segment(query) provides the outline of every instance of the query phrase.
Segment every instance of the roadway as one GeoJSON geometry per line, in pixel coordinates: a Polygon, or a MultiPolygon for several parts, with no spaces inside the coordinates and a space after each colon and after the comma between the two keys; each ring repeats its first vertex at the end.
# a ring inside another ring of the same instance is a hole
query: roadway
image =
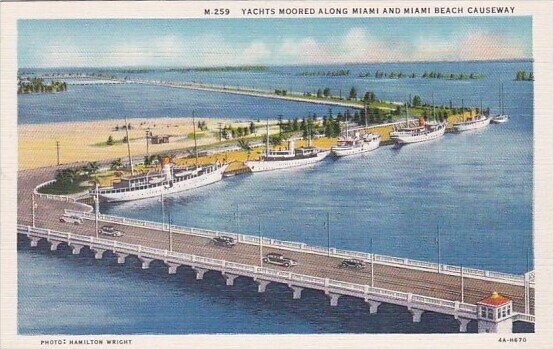
{"type": "MultiPolygon", "coordinates": [[[[380,264],[374,264],[374,286],[391,290],[406,292],[455,301],[461,301],[461,277],[380,264]]],[[[277,252],[297,260],[299,264],[289,269],[276,266],[271,268],[282,270],[289,270],[296,273],[354,283],[371,285],[371,269],[369,264],[362,270],[349,270],[338,268],[341,260],[334,257],[263,247],[263,254],[277,252]]],[[[173,251],[251,265],[260,265],[259,247],[251,244],[239,244],[231,248],[214,246],[208,238],[181,234],[173,234],[173,251]]],[[[90,236],[96,235],[95,222],[86,220],[82,225],[65,224],[58,221],[66,208],[84,210],[83,205],[37,198],[35,222],[37,227],[69,232],[90,236]]],[[[493,281],[488,281],[465,276],[464,281],[464,302],[474,304],[495,291],[513,300],[515,311],[524,313],[525,308],[524,297],[524,287],[493,281]]],[[[18,223],[23,224],[31,224],[31,195],[33,187],[54,177],[55,168],[44,169],[20,172],[18,187],[18,223]]],[[[113,225],[126,234],[122,237],[101,236],[103,238],[156,248],[169,249],[169,232],[100,222],[100,226],[107,224],[113,225]]],[[[530,288],[530,311],[534,315],[534,289],[530,288]]]]}

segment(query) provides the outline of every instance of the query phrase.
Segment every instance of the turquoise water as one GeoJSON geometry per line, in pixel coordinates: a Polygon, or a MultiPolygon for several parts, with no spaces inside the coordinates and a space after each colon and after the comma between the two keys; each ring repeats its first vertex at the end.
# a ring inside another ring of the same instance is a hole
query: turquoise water
{"type": "MultiPolygon", "coordinates": [[[[533,83],[511,81],[517,70],[531,70],[531,63],[512,63],[440,63],[438,71],[485,72],[486,79],[469,81],[415,80],[359,81],[354,77],[327,79],[326,83],[347,86],[357,82],[390,100],[415,92],[427,97],[434,90],[436,101],[447,104],[449,99],[472,101],[496,108],[498,86],[504,82],[506,111],[512,117],[506,125],[493,125],[482,131],[446,135],[437,141],[400,148],[383,147],[365,156],[326,161],[309,168],[233,177],[205,188],[167,197],[167,204],[175,224],[258,234],[258,220],[265,236],[326,246],[327,238],[324,223],[328,212],[331,218],[331,246],[437,262],[437,225],[441,236],[441,262],[513,273],[522,273],[532,267],[532,239],[533,83]]],[[[259,296],[252,281],[239,278],[235,287],[226,287],[220,275],[213,273],[200,283],[195,280],[191,271],[184,270],[169,277],[161,265],[142,272],[133,258],[124,266],[118,266],[112,258],[96,262],[89,255],[73,256],[64,251],[51,253],[44,247],[32,252],[21,240],[19,251],[19,329],[21,333],[311,333],[360,332],[457,332],[457,324],[453,319],[436,314],[425,314],[421,324],[412,324],[410,315],[405,309],[383,304],[378,315],[370,317],[367,308],[358,300],[343,297],[337,308],[330,308],[324,294],[310,290],[300,301],[293,301],[288,290],[283,285],[271,285],[267,293],[259,296]],[[55,309],[63,309],[69,317],[60,317],[55,309]]],[[[277,115],[280,109],[303,114],[305,105],[276,102],[275,109],[258,110],[258,100],[236,96],[217,95],[222,104],[210,105],[217,113],[225,113],[226,102],[250,105],[245,109],[237,108],[236,117],[277,115]]],[[[128,203],[103,205],[103,213],[161,221],[160,205],[155,198],[128,203]]],[[[293,75],[296,68],[281,68],[291,73],[264,72],[249,81],[251,75],[230,74],[226,78],[248,80],[251,85],[263,86],[264,81],[288,79],[300,89],[318,81],[293,75]]],[[[86,110],[82,115],[63,111],[81,107],[76,105],[57,106],[48,103],[42,120],[54,122],[56,113],[61,112],[67,118],[100,119],[103,115],[86,110]]],[[[20,123],[36,122],[35,104],[25,102],[39,96],[20,96],[20,123]]],[[[107,92],[114,88],[128,99],[129,113],[152,107],[132,94],[125,94],[120,86],[104,86],[107,92]]],[[[159,109],[156,116],[174,116],[171,108],[179,106],[180,101],[171,99],[164,103],[172,107],[159,109]]],[[[145,89],[140,94],[156,93],[145,100],[163,100],[167,90],[145,89]]],[[[399,65],[403,71],[433,70],[418,64],[399,65]]],[[[529,325],[518,325],[517,331],[530,331],[529,325]]]]}

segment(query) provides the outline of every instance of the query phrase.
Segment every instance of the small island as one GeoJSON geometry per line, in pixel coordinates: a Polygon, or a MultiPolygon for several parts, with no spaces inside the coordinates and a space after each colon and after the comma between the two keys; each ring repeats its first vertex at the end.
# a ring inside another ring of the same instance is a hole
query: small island
{"type": "Polygon", "coordinates": [[[516,74],[515,82],[516,81],[534,81],[534,76],[533,72],[530,72],[528,73],[524,71],[518,71],[516,74]]]}
{"type": "Polygon", "coordinates": [[[67,83],[62,81],[51,81],[50,84],[44,82],[43,78],[34,78],[30,79],[26,78],[18,78],[18,86],[17,93],[20,94],[45,93],[54,93],[58,92],[67,91],[67,83]]]}

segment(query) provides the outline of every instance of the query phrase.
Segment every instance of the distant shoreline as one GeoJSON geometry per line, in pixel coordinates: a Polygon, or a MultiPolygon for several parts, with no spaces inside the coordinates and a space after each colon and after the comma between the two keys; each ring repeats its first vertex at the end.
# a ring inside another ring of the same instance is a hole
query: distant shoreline
{"type": "MultiPolygon", "coordinates": [[[[263,66],[270,67],[295,67],[318,66],[351,66],[373,64],[412,64],[441,63],[526,63],[524,62],[533,63],[535,58],[515,58],[513,59],[479,60],[454,60],[432,61],[425,60],[417,61],[393,61],[381,62],[377,61],[369,62],[330,63],[314,64],[275,65],[267,64],[263,66]]],[[[27,69],[66,69],[70,70],[83,69],[111,69],[115,70],[130,69],[142,69],[161,70],[180,69],[178,68],[191,69],[213,68],[220,67],[216,65],[210,66],[189,66],[185,67],[175,66],[134,66],[130,65],[126,66],[82,67],[19,67],[18,70],[27,69]]],[[[241,67],[241,65],[237,65],[236,68],[241,67]]]]}

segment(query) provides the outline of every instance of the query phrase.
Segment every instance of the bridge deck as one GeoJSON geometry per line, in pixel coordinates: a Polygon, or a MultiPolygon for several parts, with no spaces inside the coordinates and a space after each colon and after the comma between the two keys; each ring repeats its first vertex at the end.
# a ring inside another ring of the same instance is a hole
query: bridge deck
{"type": "MultiPolygon", "coordinates": [[[[457,276],[380,264],[374,264],[374,286],[387,289],[455,301],[461,301],[461,277],[457,276]]],[[[346,270],[338,267],[341,260],[335,257],[280,249],[273,247],[264,247],[262,253],[277,252],[297,260],[300,264],[291,268],[269,267],[279,270],[359,284],[371,285],[371,269],[369,265],[363,270],[346,270]]],[[[240,243],[232,248],[218,247],[211,244],[209,238],[182,234],[173,234],[173,251],[251,265],[259,265],[259,247],[251,244],[240,243]]],[[[64,209],[83,209],[83,205],[37,198],[36,202],[37,206],[35,224],[40,227],[90,236],[95,236],[95,221],[86,220],[82,225],[59,223],[59,217],[64,213],[64,209]]],[[[524,287],[507,283],[464,277],[464,302],[473,304],[495,291],[513,299],[515,312],[524,312],[525,298],[524,287]]],[[[169,236],[167,232],[141,227],[110,223],[126,234],[122,237],[115,237],[102,236],[102,238],[161,249],[169,249],[169,236]]],[[[31,224],[31,191],[36,185],[51,178],[53,170],[27,171],[19,177],[18,224],[31,224]]],[[[534,289],[530,288],[530,313],[534,315],[534,289]]]]}

